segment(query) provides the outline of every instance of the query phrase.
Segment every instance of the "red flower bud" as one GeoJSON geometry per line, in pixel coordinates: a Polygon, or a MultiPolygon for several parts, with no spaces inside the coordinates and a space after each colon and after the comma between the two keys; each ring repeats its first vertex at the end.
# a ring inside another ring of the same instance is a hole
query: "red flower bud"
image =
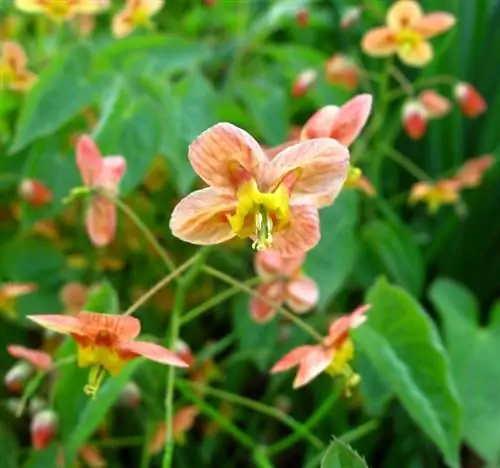
{"type": "Polygon", "coordinates": [[[475,87],[468,83],[460,82],[454,87],[454,94],[465,116],[470,118],[474,118],[482,114],[486,111],[487,107],[486,101],[484,99],[479,93],[475,87]]]}
{"type": "Polygon", "coordinates": [[[32,366],[26,362],[22,361],[15,364],[6,374],[4,378],[4,381],[6,388],[13,392],[19,393],[23,390],[25,382],[29,379],[33,372],[32,366]]]}
{"type": "Polygon", "coordinates": [[[304,28],[308,26],[310,18],[309,11],[305,8],[301,8],[296,14],[296,19],[299,26],[304,28]]]}
{"type": "Polygon", "coordinates": [[[51,190],[44,184],[40,181],[35,179],[25,179],[21,181],[18,190],[19,196],[29,204],[35,207],[41,207],[48,203],[52,202],[53,196],[51,190]]]}
{"type": "Polygon", "coordinates": [[[417,101],[408,101],[403,107],[403,126],[408,136],[414,140],[420,139],[425,133],[427,129],[427,114],[424,107],[417,101]]]}
{"type": "Polygon", "coordinates": [[[137,408],[141,404],[142,398],[141,391],[137,384],[133,381],[129,381],[125,386],[122,391],[119,398],[119,402],[124,406],[132,408],[137,408]]]}
{"type": "Polygon", "coordinates": [[[312,87],[315,82],[317,78],[317,71],[313,69],[308,69],[300,73],[293,85],[292,90],[292,95],[295,97],[300,97],[306,94],[307,91],[312,87]]]}
{"type": "Polygon", "coordinates": [[[58,419],[56,413],[51,410],[43,410],[35,415],[31,423],[31,439],[33,447],[37,450],[43,450],[52,440],[57,430],[58,419]]]}
{"type": "Polygon", "coordinates": [[[350,28],[356,24],[359,20],[361,16],[362,10],[359,6],[354,6],[346,9],[341,18],[340,24],[341,30],[346,30],[350,28]]]}

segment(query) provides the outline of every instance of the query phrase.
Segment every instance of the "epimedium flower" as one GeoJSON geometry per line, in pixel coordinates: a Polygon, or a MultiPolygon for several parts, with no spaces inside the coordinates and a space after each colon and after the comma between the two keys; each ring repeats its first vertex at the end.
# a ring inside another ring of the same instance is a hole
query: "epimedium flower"
{"type": "Polygon", "coordinates": [[[319,296],[319,290],[314,280],[303,274],[302,267],[305,257],[304,253],[291,257],[284,257],[277,252],[272,250],[261,251],[255,254],[255,269],[257,273],[264,281],[255,290],[261,297],[252,297],[250,304],[250,309],[252,317],[255,321],[260,323],[265,322],[273,318],[278,308],[286,302],[293,311],[297,313],[307,312],[317,304],[319,296]],[[265,297],[268,301],[261,299],[265,297]]]}
{"type": "Polygon", "coordinates": [[[164,0],[127,0],[125,7],[122,11],[116,14],[113,19],[112,28],[113,35],[118,38],[124,37],[132,33],[137,28],[141,27],[152,28],[152,23],[151,18],[161,10],[164,4],[164,0]]]}
{"type": "Polygon", "coordinates": [[[412,67],[423,67],[433,59],[433,50],[431,45],[427,40],[450,29],[456,21],[454,16],[446,12],[435,12],[425,15],[421,7],[415,0],[399,0],[392,5],[387,12],[386,19],[386,27],[381,27],[368,31],[363,38],[362,47],[366,54],[376,57],[383,57],[397,54],[402,62],[412,67]]]}
{"type": "Polygon", "coordinates": [[[333,85],[340,85],[349,90],[353,90],[356,89],[359,83],[360,75],[360,71],[356,63],[349,57],[340,53],[336,53],[326,62],[325,71],[327,81],[333,85]]]}
{"type": "Polygon", "coordinates": [[[487,104],[485,100],[474,86],[469,83],[463,82],[458,82],[454,88],[454,94],[464,115],[470,118],[475,118],[484,113],[487,108],[487,104]]]}
{"type": "Polygon", "coordinates": [[[353,6],[345,9],[345,10],[341,16],[340,25],[341,29],[345,31],[349,29],[359,22],[363,9],[359,6],[353,6]]]}
{"type": "Polygon", "coordinates": [[[32,315],[27,318],[48,329],[71,336],[76,342],[78,348],[77,361],[79,367],[90,367],[88,384],[84,388],[85,394],[95,397],[106,373],[117,376],[129,361],[139,356],[145,357],[160,363],[180,367],[189,366],[173,352],[157,344],[153,343],[133,340],[139,335],[141,327],[138,318],[122,315],[111,315],[82,311],[75,316],[53,315],[32,315]]]}
{"type": "Polygon", "coordinates": [[[27,69],[28,58],[23,48],[18,43],[11,41],[6,41],[1,45],[0,52],[0,89],[6,89],[21,92],[28,91],[37,79],[36,75],[27,69]]]}
{"type": "Polygon", "coordinates": [[[327,337],[318,345],[306,345],[295,348],[278,361],[271,369],[270,373],[277,373],[285,371],[297,366],[299,367],[296,377],[293,384],[293,388],[298,388],[304,386],[324,371],[328,373],[333,377],[338,376],[344,376],[348,390],[359,382],[359,376],[355,374],[349,364],[354,356],[354,345],[349,336],[349,332],[363,323],[367,319],[365,314],[370,305],[364,305],[357,308],[353,312],[338,319],[330,325],[327,337]]]}
{"type": "Polygon", "coordinates": [[[319,242],[320,236],[317,200],[325,193],[332,194],[332,200],[339,192],[347,174],[349,151],[334,139],[316,139],[299,143],[284,150],[271,161],[264,153],[259,144],[245,131],[229,123],[220,123],[203,132],[189,147],[189,159],[195,171],[210,186],[187,195],[174,209],[170,222],[170,228],[174,236],[191,243],[201,245],[218,244],[235,237],[252,238],[255,250],[263,250],[271,247],[285,256],[292,256],[310,250],[319,242]]]}
{"type": "Polygon", "coordinates": [[[109,7],[110,0],[15,0],[15,6],[20,10],[27,13],[43,14],[52,19],[59,22],[66,21],[78,14],[95,14],[100,12],[109,7]]]}
{"type": "Polygon", "coordinates": [[[458,203],[460,199],[460,185],[456,180],[450,179],[443,179],[436,182],[418,182],[412,186],[409,199],[409,203],[413,205],[419,202],[426,203],[430,214],[435,214],[442,205],[454,205],[458,203]]]}
{"type": "Polygon", "coordinates": [[[119,184],[126,171],[126,161],[123,156],[118,155],[102,157],[98,148],[89,136],[85,135],[78,138],[76,152],[76,162],[86,187],[93,191],[86,216],[86,228],[90,239],[94,245],[101,247],[110,243],[116,233],[116,205],[105,195],[117,196],[119,191],[119,184]]]}
{"type": "Polygon", "coordinates": [[[485,172],[489,170],[495,162],[495,158],[491,155],[484,155],[479,157],[471,159],[465,162],[463,166],[458,170],[453,179],[458,183],[461,188],[474,188],[481,184],[485,172]]]}
{"type": "Polygon", "coordinates": [[[418,140],[426,133],[428,124],[428,114],[423,104],[418,99],[413,99],[405,102],[402,109],[402,120],[404,130],[411,139],[418,140]]]}
{"type": "Polygon", "coordinates": [[[350,166],[347,178],[344,184],[344,189],[356,189],[364,193],[368,196],[372,197],[376,195],[376,190],[368,178],[364,176],[360,168],[356,167],[350,166]]]}
{"type": "Polygon", "coordinates": [[[51,355],[43,351],[35,349],[31,349],[23,346],[17,345],[8,345],[7,350],[10,355],[16,358],[24,361],[28,363],[33,367],[38,370],[43,371],[48,370],[52,365],[52,359],[51,355]]]}

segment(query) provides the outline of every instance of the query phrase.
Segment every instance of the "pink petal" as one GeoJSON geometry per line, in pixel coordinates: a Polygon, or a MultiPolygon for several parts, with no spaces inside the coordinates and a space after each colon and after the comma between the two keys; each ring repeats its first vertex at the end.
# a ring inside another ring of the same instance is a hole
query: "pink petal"
{"type": "Polygon", "coordinates": [[[339,107],[334,105],[329,105],[323,107],[314,114],[305,124],[301,132],[301,139],[304,140],[316,138],[330,138],[332,129],[338,113],[339,111],[339,107]]]}
{"type": "Polygon", "coordinates": [[[90,340],[95,341],[104,336],[103,332],[107,332],[106,336],[110,339],[109,347],[116,342],[127,342],[132,340],[139,335],[141,328],[140,321],[134,317],[126,315],[120,315],[97,313],[95,312],[81,311],[76,316],[81,325],[81,329],[80,334],[89,338],[90,340]]]}
{"type": "Polygon", "coordinates": [[[430,118],[439,118],[444,116],[450,112],[451,108],[451,103],[448,99],[441,95],[437,92],[433,90],[427,89],[429,90],[424,90],[420,93],[419,98],[420,103],[422,104],[430,118]]]}
{"type": "Polygon", "coordinates": [[[311,205],[299,205],[290,207],[291,215],[291,222],[282,230],[276,233],[273,245],[273,249],[279,252],[284,256],[291,257],[299,255],[315,247],[320,240],[319,215],[317,208],[311,205]]]}
{"type": "Polygon", "coordinates": [[[94,195],[91,201],[87,212],[86,221],[86,226],[88,235],[93,244],[98,247],[102,247],[107,245],[113,240],[116,229],[116,208],[113,202],[104,196],[98,195],[94,195]]]}
{"type": "Polygon", "coordinates": [[[26,317],[31,320],[45,328],[64,334],[80,334],[82,329],[80,321],[76,318],[72,316],[58,315],[30,315],[26,317]]]}
{"type": "Polygon", "coordinates": [[[268,168],[268,159],[255,139],[245,131],[229,123],[219,123],[204,132],[189,146],[189,159],[196,173],[209,185],[215,188],[227,190],[234,194],[235,184],[234,175],[231,171],[231,166],[241,167],[255,179],[258,180],[261,173],[266,172],[268,168]]]}
{"type": "Polygon", "coordinates": [[[428,39],[433,37],[446,31],[455,25],[456,19],[452,14],[445,12],[435,12],[424,16],[424,17],[413,26],[416,32],[420,33],[424,38],[428,39]]]}
{"type": "Polygon", "coordinates": [[[236,207],[236,199],[223,195],[211,188],[206,188],[194,192],[185,197],[175,208],[172,214],[170,222],[170,228],[174,236],[184,241],[200,245],[204,245],[217,244],[229,240],[235,236],[227,219],[227,215],[234,214],[236,207]]]}
{"type": "Polygon", "coordinates": [[[108,188],[113,190],[117,192],[117,187],[124,175],[126,170],[126,161],[124,157],[119,155],[114,156],[108,156],[102,159],[102,170],[99,175],[97,184],[103,188],[108,188]]]}
{"type": "Polygon", "coordinates": [[[368,94],[363,94],[355,97],[342,106],[338,113],[333,126],[331,129],[330,137],[335,139],[344,146],[350,146],[359,134],[365,125],[370,114],[372,105],[372,96],[368,94]]]}
{"type": "Polygon", "coordinates": [[[369,31],[363,36],[362,43],[362,48],[366,54],[376,57],[382,57],[391,55],[396,52],[397,46],[393,33],[390,29],[383,27],[379,28],[376,28],[369,31]]]}
{"type": "Polygon", "coordinates": [[[312,346],[311,349],[300,363],[299,369],[293,384],[294,389],[304,386],[316,377],[326,369],[332,361],[335,351],[333,348],[324,348],[318,345],[319,346],[312,346]]]}
{"type": "Polygon", "coordinates": [[[263,323],[271,320],[274,316],[278,308],[282,305],[284,297],[284,287],[281,281],[273,281],[261,284],[256,289],[256,293],[266,299],[264,300],[255,296],[251,298],[250,305],[250,310],[253,320],[258,323],[263,323]]]}
{"type": "Polygon", "coordinates": [[[5,283],[0,286],[0,296],[4,295],[8,297],[16,297],[31,293],[37,290],[38,286],[33,283],[5,283]]]}
{"type": "Polygon", "coordinates": [[[141,356],[160,363],[180,367],[188,367],[188,364],[186,363],[173,352],[162,346],[154,343],[137,341],[131,341],[133,342],[123,343],[116,347],[119,353],[128,357],[141,356]]]}
{"type": "Polygon", "coordinates": [[[321,138],[302,142],[283,151],[272,161],[272,171],[270,175],[270,180],[277,184],[291,171],[298,170],[299,177],[293,186],[291,200],[303,197],[311,199],[322,193],[339,192],[346,177],[349,164],[349,150],[334,140],[326,138],[321,138]]]}
{"type": "Polygon", "coordinates": [[[338,342],[343,340],[350,329],[355,328],[362,324],[366,319],[365,312],[372,306],[368,305],[364,305],[359,307],[349,314],[341,317],[335,321],[330,326],[328,336],[325,340],[325,345],[333,345],[338,342]]]}
{"type": "Polygon", "coordinates": [[[309,311],[317,304],[319,297],[319,291],[316,282],[307,276],[299,276],[298,278],[287,283],[286,288],[287,296],[286,301],[292,310],[298,313],[303,313],[309,311]]]}
{"type": "Polygon", "coordinates": [[[7,350],[9,354],[18,359],[22,359],[28,362],[38,369],[41,370],[46,370],[51,367],[52,363],[52,357],[48,353],[38,350],[30,349],[23,346],[12,345],[7,346],[7,350]]]}
{"type": "Polygon", "coordinates": [[[294,349],[288,353],[283,357],[271,368],[270,373],[277,373],[285,371],[293,367],[297,366],[314,347],[310,345],[304,345],[306,346],[301,346],[294,349]]]}
{"type": "Polygon", "coordinates": [[[277,146],[265,149],[265,153],[267,157],[271,160],[275,158],[278,154],[287,148],[296,144],[300,142],[301,141],[297,139],[293,139],[289,141],[277,146]]]}
{"type": "Polygon", "coordinates": [[[276,276],[278,275],[288,277],[294,276],[300,268],[305,258],[304,252],[292,257],[284,257],[278,252],[269,248],[268,250],[261,251],[256,253],[254,258],[255,262],[255,269],[259,276],[264,277],[276,276]]]}
{"type": "Polygon", "coordinates": [[[84,135],[77,140],[76,155],[76,163],[86,186],[93,187],[102,172],[103,166],[103,161],[99,150],[90,136],[84,135]]]}

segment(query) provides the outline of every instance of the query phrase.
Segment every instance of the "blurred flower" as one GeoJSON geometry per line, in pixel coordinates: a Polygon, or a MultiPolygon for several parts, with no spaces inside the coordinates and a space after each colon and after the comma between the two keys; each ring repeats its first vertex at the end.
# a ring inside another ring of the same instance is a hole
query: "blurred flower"
{"type": "Polygon", "coordinates": [[[90,468],[103,468],[107,466],[107,462],[99,450],[93,445],[88,444],[84,446],[79,450],[79,456],[84,463],[90,468]]]}
{"type": "Polygon", "coordinates": [[[15,317],[15,306],[16,298],[23,295],[31,293],[37,290],[38,286],[32,283],[5,283],[0,285],[0,312],[4,312],[8,317],[15,317]]]}
{"type": "Polygon", "coordinates": [[[419,202],[427,203],[429,213],[435,214],[442,205],[454,205],[459,201],[460,195],[459,197],[460,186],[456,181],[444,179],[435,183],[425,182],[419,182],[413,185],[410,193],[409,204],[415,204],[419,202]]]}
{"type": "Polygon", "coordinates": [[[294,381],[293,387],[298,388],[307,384],[325,370],[333,377],[339,375],[345,377],[348,388],[356,385],[359,381],[359,376],[353,372],[349,364],[354,356],[354,346],[349,336],[349,331],[361,325],[366,319],[365,313],[371,306],[365,305],[358,308],[351,313],[336,320],[330,326],[328,334],[321,344],[301,346],[294,349],[278,361],[269,372],[274,373],[282,372],[299,365],[298,372],[294,381]]]}
{"type": "Polygon", "coordinates": [[[458,183],[461,188],[473,188],[478,186],[482,181],[484,173],[495,163],[495,158],[491,155],[486,155],[468,160],[458,171],[453,179],[458,183]]]}
{"type": "Polygon", "coordinates": [[[387,27],[380,27],[367,32],[362,41],[362,48],[366,54],[376,57],[384,57],[396,53],[405,64],[416,67],[423,67],[433,59],[433,50],[431,45],[427,40],[450,29],[456,22],[454,15],[444,12],[433,12],[425,16],[418,2],[411,0],[399,0],[390,7],[386,16],[387,27]]]}
{"type": "Polygon", "coordinates": [[[6,41],[1,44],[0,53],[0,90],[5,89],[22,92],[30,89],[37,79],[36,75],[26,69],[28,59],[24,50],[18,43],[11,41],[6,41]]]}
{"type": "Polygon", "coordinates": [[[307,92],[312,87],[316,80],[318,75],[317,71],[313,69],[307,69],[300,73],[293,84],[291,94],[295,97],[300,97],[304,96],[307,92]]]}
{"type": "Polygon", "coordinates": [[[437,92],[433,90],[423,90],[419,96],[419,101],[424,108],[426,112],[428,118],[439,118],[443,117],[449,113],[451,109],[451,103],[448,99],[441,95],[437,92]]]}
{"type": "Polygon", "coordinates": [[[85,15],[78,15],[74,20],[74,26],[77,32],[83,37],[87,37],[94,31],[96,23],[96,18],[92,15],[87,14],[85,15]]]}
{"type": "Polygon", "coordinates": [[[139,335],[141,326],[139,320],[134,317],[122,315],[111,315],[81,311],[76,316],[54,315],[33,315],[26,317],[49,330],[71,335],[76,342],[78,349],[78,367],[90,367],[89,380],[84,389],[85,394],[95,397],[107,371],[113,376],[119,374],[127,362],[136,357],[141,356],[163,364],[187,368],[187,364],[171,351],[155,343],[132,341],[139,335]]]}
{"type": "Polygon", "coordinates": [[[319,297],[319,290],[314,280],[304,275],[301,268],[305,258],[305,253],[292,257],[284,257],[272,250],[262,251],[255,254],[255,271],[265,281],[257,287],[256,291],[259,295],[268,300],[271,304],[257,297],[252,297],[250,304],[250,309],[252,317],[256,322],[263,323],[273,318],[278,309],[285,301],[292,310],[298,313],[303,313],[308,311],[316,305],[319,297]]]}
{"type": "Polygon", "coordinates": [[[22,23],[21,19],[16,15],[5,15],[0,22],[0,40],[1,42],[18,37],[19,34],[22,28],[22,23]]]}
{"type": "Polygon", "coordinates": [[[35,368],[40,371],[44,371],[50,368],[52,364],[52,357],[46,352],[34,349],[27,348],[23,346],[15,345],[8,345],[7,350],[10,355],[18,359],[21,359],[27,362],[35,368]]]}
{"type": "Polygon", "coordinates": [[[354,61],[344,54],[336,53],[326,63],[326,78],[328,82],[334,85],[339,85],[343,86],[349,90],[353,90],[357,88],[359,82],[360,70],[354,61]]]}
{"type": "Polygon", "coordinates": [[[362,8],[358,6],[353,6],[345,9],[341,17],[340,26],[342,30],[346,30],[358,23],[362,13],[362,8]]]}
{"type": "Polygon", "coordinates": [[[23,390],[24,386],[28,379],[32,376],[33,372],[33,367],[25,361],[21,361],[14,364],[6,373],[4,377],[4,383],[7,389],[12,392],[19,393],[23,390]]]}
{"type": "Polygon", "coordinates": [[[300,8],[302,9],[298,10],[295,16],[297,21],[297,24],[301,27],[306,28],[309,24],[310,18],[309,11],[305,8],[300,8]]]}
{"type": "Polygon", "coordinates": [[[142,399],[141,391],[138,385],[133,381],[128,381],[122,390],[119,397],[119,403],[126,407],[132,408],[136,408],[140,406],[142,399]]]}
{"type": "Polygon", "coordinates": [[[118,38],[122,38],[133,32],[133,30],[139,27],[152,28],[151,18],[160,11],[164,4],[164,0],[127,0],[125,7],[122,11],[116,14],[113,19],[112,28],[113,35],[118,38]]]}
{"type": "Polygon", "coordinates": [[[84,135],[77,141],[76,158],[77,165],[86,187],[93,189],[97,193],[93,193],[86,217],[86,226],[89,237],[94,245],[101,247],[109,244],[115,235],[116,227],[116,205],[104,194],[108,194],[113,197],[118,195],[119,184],[126,170],[126,160],[121,156],[112,156],[102,157],[98,148],[89,136],[84,135]]]}
{"type": "Polygon", "coordinates": [[[425,133],[427,129],[427,112],[423,105],[417,100],[410,100],[405,103],[402,110],[403,127],[410,138],[417,140],[421,138],[425,133]]]}
{"type": "Polygon", "coordinates": [[[363,175],[361,169],[357,167],[350,166],[347,178],[344,184],[344,189],[357,189],[363,192],[368,196],[373,196],[376,194],[376,190],[368,178],[363,175]]]}
{"type": "Polygon", "coordinates": [[[18,189],[19,196],[29,204],[35,207],[41,207],[52,201],[53,197],[52,191],[42,182],[38,180],[34,179],[23,179],[20,183],[18,189]]]}
{"type": "Polygon", "coordinates": [[[60,289],[59,294],[59,299],[63,305],[64,309],[64,313],[71,315],[75,315],[78,311],[82,310],[86,302],[88,294],[88,287],[82,283],[76,282],[71,282],[66,284],[60,289]]]}
{"type": "Polygon", "coordinates": [[[248,133],[228,123],[221,123],[212,127],[199,136],[190,146],[189,159],[195,171],[210,187],[191,193],[175,207],[170,222],[170,228],[175,237],[197,245],[219,244],[236,236],[254,239],[253,246],[257,251],[272,247],[285,256],[292,256],[311,249],[318,243],[320,235],[318,210],[315,204],[318,197],[325,193],[338,194],[346,177],[349,157],[348,150],[333,139],[317,139],[300,143],[285,150],[270,161],[259,145],[248,133]]]}
{"type": "Polygon", "coordinates": [[[95,14],[109,7],[110,0],[15,0],[15,6],[20,10],[27,13],[41,13],[54,20],[59,22],[68,20],[72,18],[77,14],[95,14]]]}
{"type": "Polygon", "coordinates": [[[37,450],[43,450],[53,439],[57,430],[58,422],[57,414],[52,410],[47,409],[40,412],[35,415],[32,420],[30,429],[32,446],[37,450]]]}
{"type": "Polygon", "coordinates": [[[470,118],[474,118],[482,114],[486,111],[487,107],[486,101],[484,99],[480,94],[475,87],[468,83],[460,82],[454,87],[454,94],[464,115],[470,118]]]}

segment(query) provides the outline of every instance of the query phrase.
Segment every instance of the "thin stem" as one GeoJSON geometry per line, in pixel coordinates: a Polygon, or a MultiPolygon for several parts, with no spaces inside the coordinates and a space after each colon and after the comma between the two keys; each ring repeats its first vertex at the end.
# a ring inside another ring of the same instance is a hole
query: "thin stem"
{"type": "Polygon", "coordinates": [[[375,420],[371,420],[345,433],[338,438],[343,441],[350,444],[363,437],[371,432],[375,430],[379,427],[379,422],[375,420]]]}
{"type": "Polygon", "coordinates": [[[119,449],[119,448],[138,445],[142,445],[144,442],[144,436],[130,436],[128,437],[99,440],[93,442],[94,445],[105,448],[115,448],[119,449]]]}
{"type": "Polygon", "coordinates": [[[411,96],[415,95],[414,94],[414,89],[412,84],[401,71],[399,68],[394,65],[393,64],[390,68],[390,72],[391,74],[401,86],[402,90],[407,94],[411,96]]]}
{"type": "Polygon", "coordinates": [[[189,267],[195,262],[197,257],[193,256],[184,263],[161,280],[157,283],[134,303],[122,314],[125,315],[130,315],[132,314],[155,294],[169,283],[174,279],[178,277],[181,273],[189,267]]]}
{"type": "Polygon", "coordinates": [[[431,180],[431,177],[411,160],[395,149],[388,146],[387,145],[384,149],[387,156],[402,167],[409,173],[419,180],[431,180]]]}
{"type": "Polygon", "coordinates": [[[220,271],[205,264],[202,268],[204,272],[223,281],[260,300],[271,306],[276,307],[276,310],[295,324],[316,340],[320,342],[323,342],[323,337],[318,333],[312,327],[289,311],[282,306],[278,306],[272,301],[264,296],[259,294],[255,291],[243,283],[220,271]]]}

